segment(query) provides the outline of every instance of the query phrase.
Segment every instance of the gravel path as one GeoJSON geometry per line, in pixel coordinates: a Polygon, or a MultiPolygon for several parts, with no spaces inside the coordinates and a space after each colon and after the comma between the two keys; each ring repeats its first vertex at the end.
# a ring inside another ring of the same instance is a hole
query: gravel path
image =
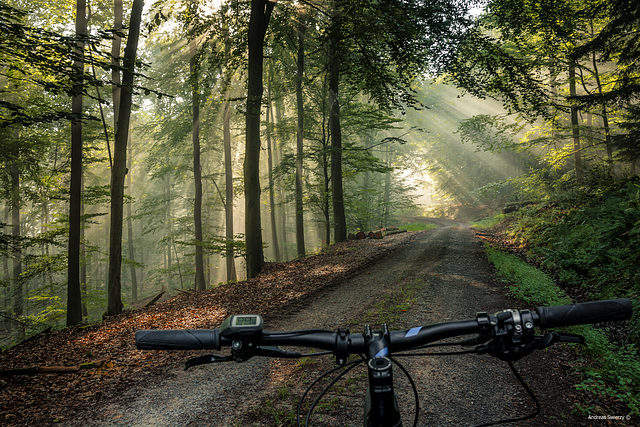
{"type": "MultiPolygon", "coordinates": [[[[464,225],[449,223],[445,227],[416,234],[412,241],[377,264],[369,270],[345,283],[316,295],[292,313],[272,313],[265,329],[278,330],[305,328],[335,328],[346,325],[374,305],[381,295],[389,295],[408,285],[414,289],[415,304],[403,314],[401,321],[403,328],[451,320],[473,318],[477,311],[494,312],[507,307],[508,302],[501,294],[502,288],[493,284],[489,267],[480,245],[474,240],[472,231],[464,225]]],[[[130,426],[235,425],[250,402],[258,402],[271,392],[269,379],[277,365],[263,359],[253,359],[242,364],[229,363],[199,367],[186,372],[176,365],[167,376],[159,377],[151,372],[144,384],[127,391],[111,402],[101,403],[99,410],[89,411],[73,420],[77,426],[130,426]]],[[[410,371],[419,388],[422,417],[418,425],[469,425],[531,412],[530,405],[524,392],[517,384],[505,363],[476,355],[406,358],[401,361],[410,371]]],[[[412,416],[412,397],[400,372],[395,373],[400,400],[409,403],[401,406],[408,424],[412,416]]],[[[361,411],[341,420],[342,425],[361,425],[361,411]]]]}

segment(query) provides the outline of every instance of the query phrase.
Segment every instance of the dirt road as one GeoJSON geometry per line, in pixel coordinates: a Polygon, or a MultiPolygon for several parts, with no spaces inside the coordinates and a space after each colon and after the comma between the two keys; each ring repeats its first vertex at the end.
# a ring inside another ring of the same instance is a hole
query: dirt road
{"type": "MultiPolygon", "coordinates": [[[[309,328],[334,328],[357,323],[375,308],[379,301],[410,289],[412,303],[392,326],[402,328],[451,320],[473,318],[477,311],[494,312],[508,307],[511,302],[504,297],[504,288],[493,281],[491,269],[471,229],[461,224],[449,223],[438,229],[416,234],[412,242],[392,254],[369,270],[341,285],[325,291],[306,301],[306,305],[280,313],[272,313],[265,329],[278,330],[309,328]]],[[[144,385],[123,392],[121,396],[75,418],[74,425],[122,426],[245,425],[251,419],[259,425],[276,425],[271,421],[263,423],[255,418],[246,418],[248,409],[269,401],[274,392],[274,385],[290,372],[277,362],[254,359],[242,364],[229,363],[199,367],[186,372],[178,365],[165,378],[150,378],[144,385]]],[[[420,425],[457,426],[475,424],[530,413],[533,406],[504,363],[485,356],[464,355],[427,358],[407,358],[402,361],[411,373],[419,388],[421,412],[420,425]]],[[[338,407],[335,425],[361,425],[362,401],[360,397],[338,407]]],[[[399,372],[395,374],[406,425],[413,418],[413,401],[406,381],[399,372]]],[[[300,382],[299,378],[287,377],[287,383],[300,382]]]]}

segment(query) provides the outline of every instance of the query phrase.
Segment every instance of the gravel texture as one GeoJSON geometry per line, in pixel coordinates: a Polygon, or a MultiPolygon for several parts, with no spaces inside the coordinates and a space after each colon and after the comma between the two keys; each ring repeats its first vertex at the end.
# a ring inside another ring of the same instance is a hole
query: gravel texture
{"type": "MultiPolygon", "coordinates": [[[[351,325],[352,331],[359,332],[362,321],[381,301],[411,288],[411,304],[392,324],[395,329],[448,321],[474,318],[477,311],[495,312],[514,305],[504,295],[504,285],[495,282],[490,267],[472,230],[465,225],[444,221],[439,229],[414,234],[407,243],[358,275],[341,284],[332,286],[268,316],[265,330],[285,330],[307,328],[337,328],[351,325]]],[[[202,366],[185,372],[178,364],[166,375],[148,374],[148,378],[120,395],[100,402],[100,407],[80,414],[67,424],[85,426],[288,425],[285,421],[266,415],[265,406],[277,398],[276,390],[285,384],[295,396],[305,389],[296,362],[254,359],[242,364],[231,363],[202,366]]],[[[505,363],[483,355],[402,358],[401,362],[409,370],[419,389],[421,414],[418,425],[450,426],[471,425],[530,413],[535,408],[505,363]]],[[[570,417],[571,404],[565,404],[557,397],[565,388],[535,390],[550,358],[535,356],[519,362],[515,365],[526,370],[535,392],[546,402],[554,402],[532,425],[581,425],[583,420],[570,417]]],[[[362,390],[354,389],[352,393],[317,418],[317,425],[362,425],[362,390]]],[[[413,395],[402,373],[395,369],[396,389],[406,426],[413,418],[413,395]]],[[[311,368],[310,373],[320,372],[328,361],[311,368]]],[[[356,386],[364,383],[362,375],[354,374],[356,386]]],[[[292,404],[283,401],[282,406],[286,408],[292,404]]]]}

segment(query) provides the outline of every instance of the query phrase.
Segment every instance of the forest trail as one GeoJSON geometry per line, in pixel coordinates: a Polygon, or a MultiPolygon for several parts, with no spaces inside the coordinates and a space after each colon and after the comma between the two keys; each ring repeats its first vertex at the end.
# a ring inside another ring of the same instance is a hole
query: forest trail
{"type": "MultiPolygon", "coordinates": [[[[402,323],[408,326],[474,317],[477,311],[496,311],[507,307],[502,286],[494,284],[490,267],[471,229],[464,225],[448,222],[441,228],[422,233],[409,244],[398,249],[366,271],[340,285],[323,291],[305,300],[303,304],[280,313],[270,313],[265,326],[269,331],[304,328],[335,328],[347,325],[355,317],[361,316],[383,296],[392,294],[407,286],[415,288],[415,305],[402,315],[402,323]]],[[[122,426],[232,425],[241,419],[249,404],[258,404],[271,390],[269,379],[275,368],[269,360],[255,358],[242,364],[229,363],[199,367],[185,372],[178,364],[165,377],[147,381],[111,399],[101,401],[99,407],[77,415],[69,425],[122,426]]],[[[477,355],[408,360],[407,364],[419,386],[423,422],[436,425],[461,425],[491,420],[513,415],[513,403],[526,401],[524,391],[519,388],[503,362],[480,359],[477,355]]],[[[340,422],[358,424],[362,414],[357,411],[351,417],[340,422]]]]}
{"type": "MultiPolygon", "coordinates": [[[[504,295],[504,285],[493,282],[492,271],[472,230],[466,225],[449,222],[444,227],[419,234],[408,244],[398,249],[366,271],[340,285],[327,289],[280,313],[270,313],[264,329],[277,330],[308,328],[324,328],[333,329],[347,325],[355,318],[361,317],[382,298],[409,286],[414,292],[414,305],[403,313],[399,328],[451,320],[473,318],[478,310],[493,312],[509,307],[510,302],[504,295]]],[[[103,399],[98,407],[76,415],[67,425],[116,426],[246,425],[244,417],[249,407],[259,405],[273,393],[273,377],[277,376],[278,364],[268,360],[256,358],[242,364],[230,363],[209,365],[185,371],[177,364],[166,376],[147,381],[109,399],[103,399]]],[[[532,412],[533,407],[504,362],[475,355],[403,359],[418,386],[421,400],[421,425],[469,425],[532,412]]],[[[398,373],[396,379],[405,417],[411,419],[413,401],[406,380],[398,373]]],[[[340,414],[340,425],[360,425],[362,400],[340,414]]]]}

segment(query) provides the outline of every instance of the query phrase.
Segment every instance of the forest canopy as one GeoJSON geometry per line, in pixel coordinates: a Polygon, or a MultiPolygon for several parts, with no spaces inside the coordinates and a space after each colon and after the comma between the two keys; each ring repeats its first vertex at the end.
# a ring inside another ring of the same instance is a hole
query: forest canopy
{"type": "Polygon", "coordinates": [[[549,202],[616,187],[637,176],[640,124],[639,6],[632,1],[508,1],[407,0],[211,1],[52,1],[1,1],[0,8],[0,163],[2,286],[1,327],[7,338],[3,345],[43,329],[97,319],[187,289],[203,290],[216,284],[255,276],[268,261],[278,262],[312,254],[352,232],[395,225],[402,216],[447,215],[471,220],[501,209],[508,201],[549,202]]]}

